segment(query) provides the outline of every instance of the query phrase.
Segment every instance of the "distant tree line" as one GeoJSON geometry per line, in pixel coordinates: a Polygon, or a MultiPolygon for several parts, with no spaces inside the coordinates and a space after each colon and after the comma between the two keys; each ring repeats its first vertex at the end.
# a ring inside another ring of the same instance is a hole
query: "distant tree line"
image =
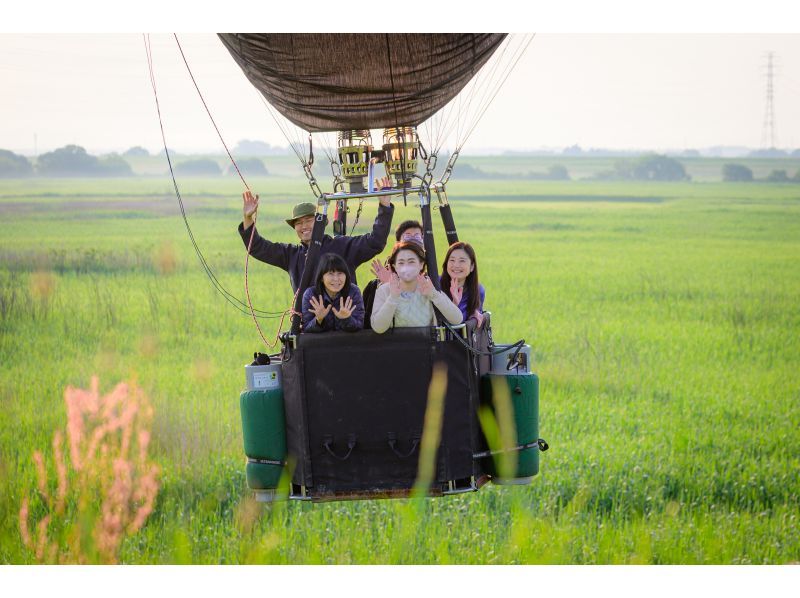
{"type": "Polygon", "coordinates": [[[764,158],[775,158],[796,157],[800,157],[800,147],[791,152],[775,148],[754,150],[748,154],[749,157],[764,158]]]}
{"type": "Polygon", "coordinates": [[[19,155],[7,150],[0,150],[0,177],[14,177],[14,178],[31,176],[33,173],[33,168],[28,159],[23,156],[19,155]]]}
{"type": "Polygon", "coordinates": [[[289,148],[285,147],[273,146],[271,144],[261,141],[244,139],[239,141],[233,150],[234,155],[239,156],[257,156],[280,155],[289,155],[289,148]]]}
{"type": "Polygon", "coordinates": [[[791,177],[788,175],[786,170],[780,169],[772,170],[766,177],[759,179],[755,178],[751,169],[744,165],[736,163],[728,163],[723,165],[722,174],[723,181],[730,182],[750,182],[754,181],[761,182],[800,183],[800,169],[791,177]]]}
{"type": "Polygon", "coordinates": [[[679,161],[666,155],[654,154],[647,154],[634,159],[623,159],[616,162],[613,169],[597,173],[593,178],[600,180],[625,180],[648,181],[686,181],[691,180],[684,167],[679,161]]]}
{"type": "Polygon", "coordinates": [[[76,145],[68,145],[38,156],[35,166],[25,157],[6,150],[0,150],[0,177],[26,177],[35,175],[48,177],[95,176],[99,177],[132,176],[133,172],[128,162],[118,154],[111,154],[101,158],[88,154],[84,148],[76,145]]]}
{"type": "MultiPolygon", "coordinates": [[[[114,153],[100,157],[89,154],[82,146],[68,145],[49,152],[42,154],[33,163],[26,157],[7,150],[0,149],[0,178],[19,178],[35,176],[50,177],[121,177],[134,175],[132,168],[126,158],[150,157],[150,153],[144,148],[138,146],[129,149],[122,155],[114,153]]],[[[184,176],[221,176],[223,172],[217,161],[209,158],[173,160],[175,173],[184,176]]],[[[246,157],[237,161],[237,166],[244,176],[265,176],[269,174],[261,159],[246,157]]],[[[231,163],[225,173],[229,175],[236,175],[236,169],[231,163]]],[[[171,159],[176,155],[170,150],[171,159]]]]}
{"type": "Polygon", "coordinates": [[[569,180],[570,178],[568,171],[563,165],[556,165],[550,166],[546,172],[510,173],[502,173],[485,171],[468,163],[458,163],[454,171],[459,178],[466,179],[517,179],[540,180],[569,180]]]}
{"type": "MultiPolygon", "coordinates": [[[[792,150],[786,150],[774,148],[753,150],[749,151],[745,146],[713,146],[701,152],[695,149],[685,149],[678,152],[668,152],[669,155],[686,158],[717,157],[735,154],[724,153],[728,151],[733,151],[751,158],[795,158],[800,157],[800,148],[792,150]]],[[[600,148],[583,149],[576,144],[563,149],[560,153],[566,156],[589,157],[628,157],[640,155],[641,151],[600,148]]],[[[530,154],[541,155],[555,153],[552,151],[538,150],[534,152],[509,150],[503,153],[510,155],[523,155],[530,154]]]]}
{"type": "Polygon", "coordinates": [[[147,149],[140,146],[135,146],[130,148],[122,154],[125,157],[148,157],[151,155],[147,149]]]}
{"type": "MultiPolygon", "coordinates": [[[[209,158],[198,158],[181,161],[177,163],[174,168],[176,174],[183,176],[221,176],[223,173],[222,169],[216,160],[209,158]]],[[[255,158],[242,158],[236,160],[236,166],[229,164],[224,173],[229,176],[237,174],[237,169],[245,176],[267,176],[268,172],[262,160],[255,158]]]]}

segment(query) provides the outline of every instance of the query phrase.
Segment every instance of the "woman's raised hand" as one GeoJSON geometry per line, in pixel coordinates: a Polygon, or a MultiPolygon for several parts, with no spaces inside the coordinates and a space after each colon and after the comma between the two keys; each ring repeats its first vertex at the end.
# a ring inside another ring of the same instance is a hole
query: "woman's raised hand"
{"type": "Polygon", "coordinates": [[[391,281],[391,272],[392,271],[388,270],[377,258],[372,261],[371,266],[371,271],[375,277],[379,280],[380,283],[387,283],[391,281]]]}
{"type": "Polygon", "coordinates": [[[399,297],[401,293],[401,289],[399,276],[395,273],[392,273],[389,283],[390,292],[391,296],[395,297],[399,297]]]}
{"type": "Polygon", "coordinates": [[[339,319],[346,319],[350,317],[353,311],[353,307],[352,298],[348,296],[345,302],[344,297],[340,297],[340,307],[338,312],[336,308],[333,308],[333,312],[335,316],[339,319]]]}
{"type": "Polygon", "coordinates": [[[417,278],[417,288],[424,296],[428,297],[432,296],[435,291],[435,288],[430,278],[426,275],[420,273],[417,278]]]}
{"type": "Polygon", "coordinates": [[[452,300],[455,305],[459,305],[462,299],[463,295],[463,287],[459,287],[459,286],[455,280],[451,280],[450,293],[452,300]]]}
{"type": "Polygon", "coordinates": [[[317,299],[312,295],[310,299],[311,308],[310,311],[315,314],[317,322],[321,324],[326,316],[330,311],[333,305],[324,306],[323,297],[321,296],[317,299]]]}

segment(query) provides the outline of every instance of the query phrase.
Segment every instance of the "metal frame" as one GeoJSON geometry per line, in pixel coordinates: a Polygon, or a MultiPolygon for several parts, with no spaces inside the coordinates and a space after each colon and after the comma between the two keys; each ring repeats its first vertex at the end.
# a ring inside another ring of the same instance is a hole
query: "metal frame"
{"type": "Polygon", "coordinates": [[[323,193],[319,196],[318,205],[322,205],[323,202],[336,201],[344,199],[360,198],[379,197],[399,195],[403,195],[415,192],[420,193],[426,193],[426,186],[419,186],[402,189],[398,189],[394,188],[390,189],[370,192],[368,191],[352,193],[347,192],[331,193],[323,193]]]}

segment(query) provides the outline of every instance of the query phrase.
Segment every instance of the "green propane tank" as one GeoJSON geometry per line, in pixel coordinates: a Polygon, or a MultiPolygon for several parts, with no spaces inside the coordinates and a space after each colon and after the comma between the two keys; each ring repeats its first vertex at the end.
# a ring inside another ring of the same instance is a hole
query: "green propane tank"
{"type": "Polygon", "coordinates": [[[240,398],[244,450],[247,457],[246,476],[248,487],[255,491],[257,500],[265,502],[273,501],[287,456],[283,395],[280,372],[280,362],[267,365],[251,365],[245,366],[249,389],[241,393],[240,398]]]}
{"type": "Polygon", "coordinates": [[[483,376],[481,382],[483,399],[490,404],[495,413],[497,413],[497,394],[501,392],[505,394],[504,387],[508,389],[508,394],[513,412],[513,420],[516,436],[517,464],[512,478],[501,478],[494,474],[491,481],[498,484],[528,484],[539,469],[538,420],[539,378],[534,374],[502,374],[490,373],[483,376]]]}

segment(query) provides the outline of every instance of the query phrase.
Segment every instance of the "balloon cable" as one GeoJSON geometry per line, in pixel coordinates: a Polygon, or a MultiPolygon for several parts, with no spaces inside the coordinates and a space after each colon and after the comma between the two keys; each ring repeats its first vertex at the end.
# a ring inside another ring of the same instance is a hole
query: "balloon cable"
{"type": "MultiPolygon", "coordinates": [[[[203,255],[190,227],[174,171],[169,150],[167,146],[160,107],[160,103],[158,98],[152,59],[152,54],[148,36],[144,36],[145,47],[147,55],[149,70],[159,122],[164,150],[180,211],[192,245],[205,272],[211,281],[215,289],[232,305],[245,315],[250,315],[245,309],[245,303],[229,292],[219,281],[203,255]]],[[[264,317],[277,317],[281,312],[269,312],[257,310],[264,317]]]]}
{"type": "MultiPolygon", "coordinates": [[[[281,319],[276,334],[274,342],[270,343],[265,337],[254,311],[249,290],[249,260],[251,248],[255,233],[255,213],[254,215],[250,237],[246,253],[245,266],[245,274],[244,279],[247,304],[251,316],[262,340],[268,348],[273,349],[279,341],[280,330],[286,315],[290,310],[284,310],[281,315],[281,319]]],[[[232,155],[213,117],[193,74],[179,40],[177,34],[173,33],[175,40],[188,73],[203,105],[227,154],[238,174],[247,191],[251,191],[232,155]]]]}
{"type": "MultiPolygon", "coordinates": [[[[246,306],[248,310],[242,309],[246,305],[228,291],[224,287],[216,277],[208,264],[199,247],[190,228],[175,175],[174,170],[166,141],[153,67],[151,46],[149,42],[149,36],[145,35],[144,40],[148,63],[149,72],[155,100],[164,149],[182,217],[194,249],[205,271],[215,289],[232,305],[241,312],[252,317],[261,336],[267,346],[273,348],[277,343],[278,337],[286,315],[290,309],[282,312],[268,312],[254,309],[250,300],[249,291],[246,278],[245,283],[248,302],[246,306]],[[281,317],[275,343],[270,344],[264,337],[258,322],[258,317],[277,317],[281,317]],[[257,316],[256,311],[263,315],[257,316]]],[[[254,235],[255,227],[253,225],[247,254],[248,258],[254,235]]]]}
{"type": "Polygon", "coordinates": [[[236,170],[246,189],[250,192],[250,189],[224,140],[218,127],[199,88],[179,41],[177,34],[173,33],[176,43],[193,84],[204,107],[231,162],[236,170]]]}
{"type": "MultiPolygon", "coordinates": [[[[249,279],[248,274],[250,253],[255,234],[256,226],[256,212],[253,215],[253,221],[251,225],[251,231],[246,253],[244,282],[247,301],[250,308],[252,317],[261,338],[265,345],[270,349],[274,349],[279,342],[280,332],[283,326],[284,321],[287,314],[293,311],[291,308],[282,312],[275,337],[274,342],[268,342],[262,331],[258,320],[253,312],[252,303],[249,290],[249,279]]],[[[294,298],[292,304],[294,306],[294,298]]]]}

